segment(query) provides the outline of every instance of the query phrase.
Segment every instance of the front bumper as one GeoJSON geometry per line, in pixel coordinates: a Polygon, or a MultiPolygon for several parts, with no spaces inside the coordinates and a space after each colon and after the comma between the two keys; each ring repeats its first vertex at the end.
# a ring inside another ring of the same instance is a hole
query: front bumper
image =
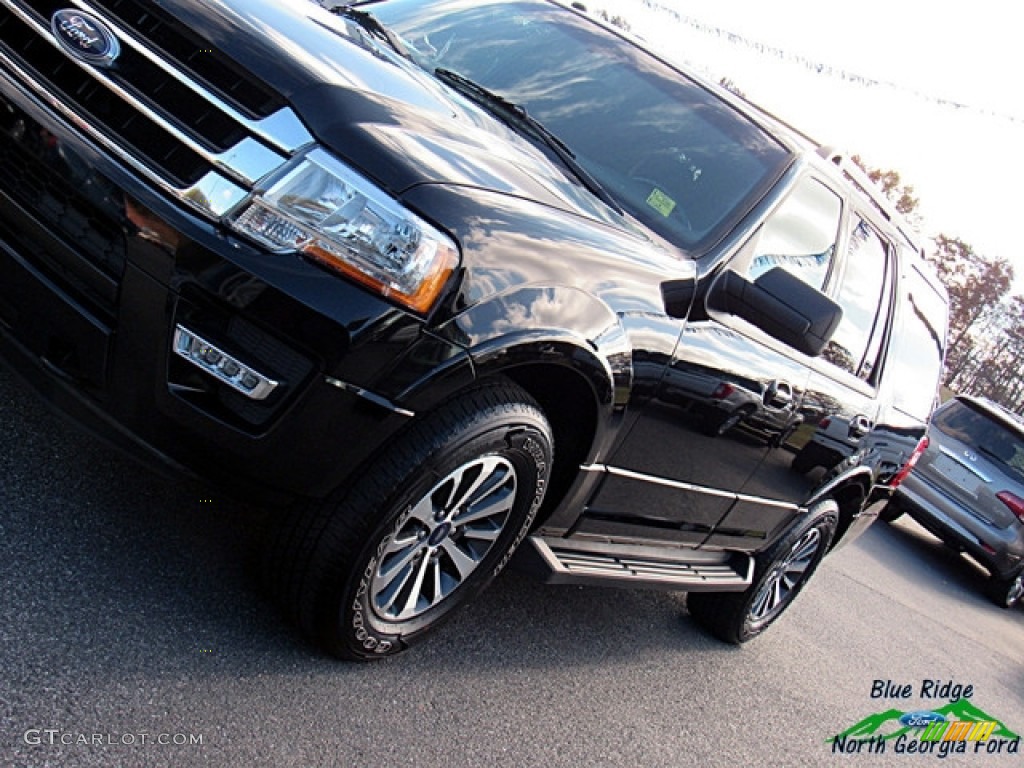
{"type": "Polygon", "coordinates": [[[424,340],[421,321],[295,256],[272,256],[231,237],[161,195],[133,173],[101,152],[0,72],[0,275],[0,355],[52,404],[138,456],[140,452],[266,498],[267,491],[325,497],[408,421],[408,409],[399,406],[400,392],[438,360],[452,361],[462,350],[437,350],[437,340],[424,340]],[[266,397],[255,399],[174,352],[173,339],[177,328],[185,328],[279,384],[266,397]]]}

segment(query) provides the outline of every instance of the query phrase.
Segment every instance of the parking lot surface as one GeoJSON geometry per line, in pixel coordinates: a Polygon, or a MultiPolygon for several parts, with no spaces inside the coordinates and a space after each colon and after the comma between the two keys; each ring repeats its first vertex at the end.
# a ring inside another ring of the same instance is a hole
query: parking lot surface
{"type": "MultiPolygon", "coordinates": [[[[342,664],[320,655],[286,624],[258,588],[260,515],[202,485],[158,476],[53,416],[4,371],[0,375],[0,766],[545,766],[928,765],[939,755],[902,752],[889,740],[883,753],[838,753],[828,739],[886,710],[934,710],[970,689],[969,703],[1015,734],[1024,734],[1024,611],[1001,612],[982,597],[983,573],[909,522],[876,526],[856,543],[832,555],[789,613],[769,633],[743,648],[727,647],[701,633],[687,618],[684,594],[542,586],[510,572],[427,644],[391,661],[367,665],[342,664]]],[[[988,751],[991,743],[941,760],[943,765],[1020,765],[1020,753],[988,751]]]]}

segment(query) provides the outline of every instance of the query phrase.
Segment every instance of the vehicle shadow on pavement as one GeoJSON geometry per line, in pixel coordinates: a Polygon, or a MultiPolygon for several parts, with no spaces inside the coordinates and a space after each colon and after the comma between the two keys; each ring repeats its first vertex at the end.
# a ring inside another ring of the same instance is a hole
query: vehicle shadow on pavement
{"type": "Polygon", "coordinates": [[[984,592],[988,576],[987,572],[968,558],[942,542],[909,518],[905,517],[890,525],[880,521],[876,523],[877,533],[886,537],[893,547],[901,551],[896,561],[904,564],[912,562],[919,563],[922,569],[927,569],[928,575],[935,577],[927,580],[922,579],[919,583],[931,583],[936,587],[948,591],[947,584],[951,582],[959,590],[963,591],[963,599],[988,605],[984,592]]]}
{"type": "MultiPolygon", "coordinates": [[[[0,576],[7,587],[0,614],[0,666],[8,673],[13,690],[39,696],[43,682],[48,696],[80,696],[82,681],[127,673],[148,679],[270,674],[301,669],[347,675],[365,666],[336,663],[306,642],[280,615],[261,589],[258,565],[266,515],[190,481],[168,481],[51,414],[8,374],[0,370],[0,458],[5,472],[0,494],[0,576]]],[[[384,665],[415,669],[441,664],[538,667],[597,665],[646,653],[720,651],[725,647],[699,632],[686,616],[684,595],[626,590],[545,586],[509,571],[424,645],[384,665]]]]}

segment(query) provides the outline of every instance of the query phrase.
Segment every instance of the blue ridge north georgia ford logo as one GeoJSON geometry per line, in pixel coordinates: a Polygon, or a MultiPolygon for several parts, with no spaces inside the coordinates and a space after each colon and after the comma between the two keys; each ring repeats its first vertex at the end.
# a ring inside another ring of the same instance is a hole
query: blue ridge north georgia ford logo
{"type": "Polygon", "coordinates": [[[55,12],[51,18],[51,29],[57,41],[64,49],[77,58],[97,66],[104,67],[111,66],[120,52],[120,46],[112,31],[101,21],[90,14],[76,9],[63,9],[55,12]]]}

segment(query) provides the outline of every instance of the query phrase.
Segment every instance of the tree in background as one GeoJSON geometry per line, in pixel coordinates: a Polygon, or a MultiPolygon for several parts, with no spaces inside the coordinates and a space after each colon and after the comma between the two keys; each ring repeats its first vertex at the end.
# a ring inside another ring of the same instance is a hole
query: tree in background
{"type": "MultiPolygon", "coordinates": [[[[1024,412],[1024,378],[1019,374],[1024,361],[1024,296],[1008,296],[1014,277],[1013,266],[1003,259],[990,259],[976,252],[973,247],[959,238],[938,234],[925,257],[935,268],[949,294],[950,302],[945,384],[952,389],[988,397],[1017,412],[1024,412]]],[[[898,172],[870,169],[855,155],[853,160],[880,188],[893,205],[915,227],[920,224],[919,203],[912,186],[903,183],[898,172]]]]}
{"type": "MultiPolygon", "coordinates": [[[[604,9],[601,9],[596,12],[598,16],[607,23],[620,28],[627,32],[631,30],[631,27],[627,20],[623,17],[618,15],[612,16],[604,9]]],[[[581,4],[573,4],[578,7],[581,4]]]]}
{"type": "Polygon", "coordinates": [[[966,362],[976,347],[973,331],[986,316],[999,314],[1002,302],[1008,293],[1013,279],[1013,268],[1006,260],[990,260],[976,253],[971,246],[959,239],[940,234],[934,239],[935,248],[927,258],[935,267],[949,294],[950,304],[947,361],[947,384],[961,372],[966,362]]]}
{"type": "Polygon", "coordinates": [[[897,171],[876,169],[869,168],[858,155],[853,155],[851,159],[874,183],[880,187],[884,195],[915,229],[920,230],[921,216],[919,210],[919,198],[914,195],[914,186],[903,183],[900,175],[897,171]]]}

